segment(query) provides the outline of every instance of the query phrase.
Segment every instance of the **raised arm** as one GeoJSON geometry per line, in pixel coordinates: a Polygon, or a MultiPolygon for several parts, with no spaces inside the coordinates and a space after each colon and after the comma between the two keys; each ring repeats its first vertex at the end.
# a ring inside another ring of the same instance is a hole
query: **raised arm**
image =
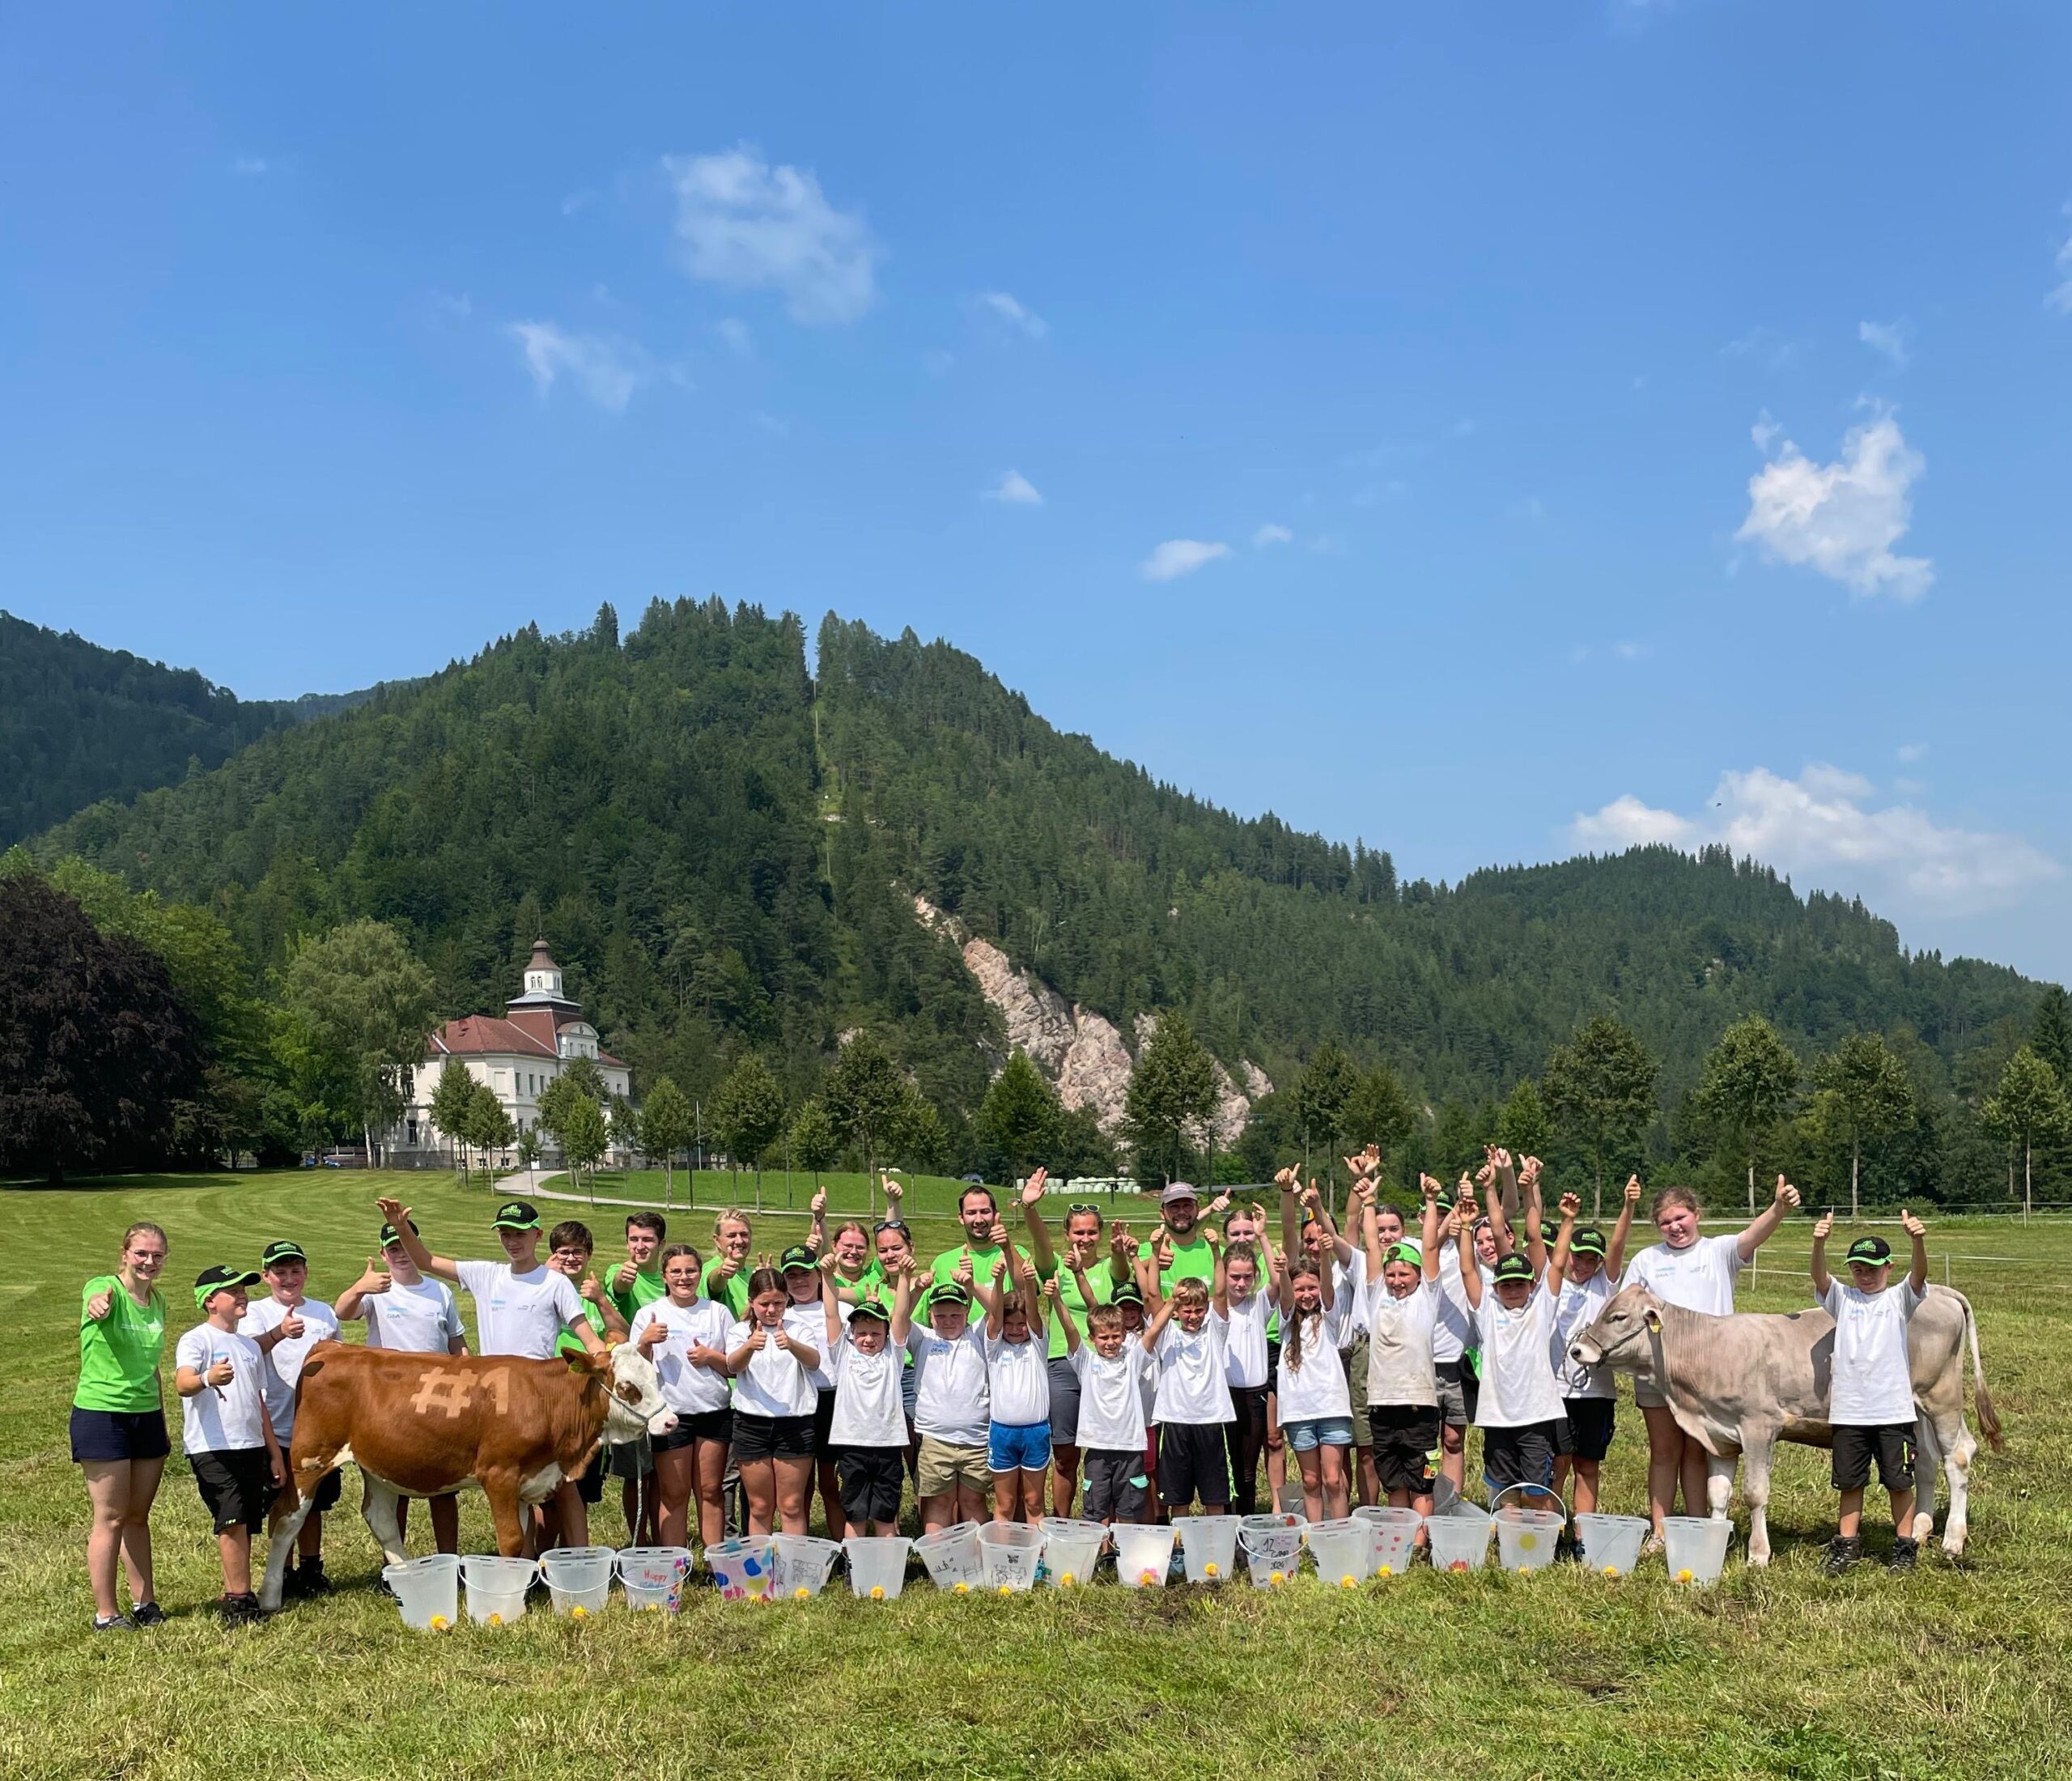
{"type": "Polygon", "coordinates": [[[1005,1283],[1009,1259],[1008,1252],[1004,1250],[996,1261],[990,1282],[983,1286],[974,1285],[974,1294],[986,1311],[985,1334],[988,1338],[997,1340],[1004,1332],[1005,1283]]]}
{"type": "Polygon", "coordinates": [[[1170,1320],[1174,1308],[1171,1300],[1159,1303],[1141,1333],[1141,1344],[1147,1353],[1155,1353],[1158,1339],[1170,1320]]]}
{"type": "Polygon", "coordinates": [[[1488,1220],[1499,1257],[1510,1254],[1515,1246],[1515,1236],[1505,1211],[1494,1164],[1489,1162],[1471,1179],[1463,1172],[1458,1197],[1465,1198],[1471,1206],[1475,1203],[1477,1185],[1481,1188],[1482,1215],[1488,1220]]]}
{"type": "Polygon", "coordinates": [[[421,1273],[457,1283],[459,1279],[456,1262],[450,1258],[435,1255],[427,1249],[410,1222],[410,1209],[393,1198],[380,1198],[376,1203],[384,1218],[397,1233],[398,1241],[421,1273]]]}
{"type": "Polygon", "coordinates": [[[1380,1237],[1378,1219],[1372,1216],[1370,1209],[1362,1208],[1364,1216],[1360,1218],[1359,1230],[1365,1260],[1366,1277],[1370,1285],[1382,1280],[1384,1250],[1380,1237]]]}
{"type": "Polygon", "coordinates": [[[1526,1232],[1526,1252],[1535,1280],[1543,1279],[1546,1274],[1548,1257],[1543,1232],[1543,1214],[1535,1171],[1521,1210],[1526,1232]]]}
{"type": "Polygon", "coordinates": [[[1471,1311],[1478,1311],[1484,1295],[1480,1269],[1473,1247],[1473,1200],[1471,1195],[1464,1204],[1458,1202],[1451,1216],[1458,1251],[1463,1294],[1471,1311]]]}
{"type": "Polygon", "coordinates": [[[1636,1210],[1642,1197],[1642,1186],[1637,1174],[1630,1176],[1624,1191],[1619,1214],[1608,1241],[1604,1270],[1607,1280],[1616,1285],[1622,1273],[1626,1248],[1636,1210]]]}
{"type": "Polygon", "coordinates": [[[1816,1302],[1824,1303],[1832,1281],[1826,1261],[1826,1246],[1834,1223],[1834,1213],[1831,1209],[1816,1220],[1812,1230],[1809,1268],[1813,1293],[1816,1302]]]}
{"type": "Polygon", "coordinates": [[[1925,1224],[1904,1207],[1901,1214],[1901,1226],[1911,1240],[1912,1264],[1909,1282],[1917,1296],[1925,1294],[1928,1282],[1928,1264],[1925,1224]]]}
{"type": "Polygon", "coordinates": [[[1021,1194],[1021,1208],[1030,1250],[1040,1277],[1055,1274],[1057,1259],[1052,1239],[1041,1213],[1047,1182],[1047,1171],[1039,1166],[1025,1181],[1021,1194]]]}
{"type": "Polygon", "coordinates": [[[890,1334],[895,1346],[904,1348],[910,1333],[917,1276],[916,1265],[911,1256],[896,1276],[893,1311],[890,1334]]]}
{"type": "Polygon", "coordinates": [[[1555,1248],[1543,1276],[1551,1296],[1557,1297],[1565,1286],[1576,1220],[1580,1210],[1580,1199],[1574,1192],[1563,1193],[1559,1202],[1560,1219],[1555,1248]]]}
{"type": "Polygon", "coordinates": [[[1441,1220],[1437,1201],[1441,1184],[1430,1175],[1420,1174],[1420,1187],[1423,1197],[1421,1220],[1420,1268],[1424,1282],[1437,1282],[1441,1269],[1441,1220]]]}
{"type": "Polygon", "coordinates": [[[819,1257],[818,1265],[827,1353],[831,1356],[837,1350],[843,1333],[834,1256],[830,1251],[819,1257]]]}
{"type": "Polygon", "coordinates": [[[826,1226],[827,1191],[823,1188],[816,1191],[810,1202],[811,1218],[806,1244],[813,1250],[817,1259],[828,1252],[826,1226]]]}
{"type": "MultiPolygon", "coordinates": [[[[1049,1302],[1049,1310],[1061,1321],[1067,1356],[1075,1354],[1081,1345],[1081,1339],[1075,1323],[1062,1299],[1061,1282],[1055,1274],[1044,1283],[1043,1292],[1049,1302]]],[[[1073,1272],[1085,1298],[1085,1282],[1084,1273],[1075,1269],[1073,1272]]]]}
{"type": "Polygon", "coordinates": [[[1212,1303],[1215,1316],[1227,1322],[1229,1316],[1229,1306],[1226,1260],[1221,1233],[1212,1225],[1204,1231],[1204,1239],[1211,1248],[1215,1260],[1212,1286],[1212,1303]]]}
{"type": "Polygon", "coordinates": [[[1737,1252],[1743,1264],[1752,1259],[1762,1243],[1774,1232],[1789,1212],[1800,1205],[1799,1191],[1781,1174],[1777,1176],[1773,1200],[1771,1205],[1741,1232],[1736,1243],[1737,1252]]]}
{"type": "Polygon", "coordinates": [[[1046,1294],[1042,1292],[1038,1269],[1032,1258],[1021,1257],[1017,1259],[1017,1277],[1020,1296],[1025,1309],[1033,1339],[1039,1342],[1047,1342],[1046,1294]]]}
{"type": "Polygon", "coordinates": [[[390,1283],[390,1277],[380,1265],[378,1257],[370,1256],[362,1276],[340,1294],[333,1307],[341,1323],[361,1317],[366,1298],[386,1293],[390,1283]]]}

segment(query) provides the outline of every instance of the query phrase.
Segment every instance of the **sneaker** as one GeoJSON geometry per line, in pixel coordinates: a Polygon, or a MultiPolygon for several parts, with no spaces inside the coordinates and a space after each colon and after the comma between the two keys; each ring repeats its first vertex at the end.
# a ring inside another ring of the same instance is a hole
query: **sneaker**
{"type": "Polygon", "coordinates": [[[1830,1577],[1840,1576],[1862,1556],[1862,1541],[1860,1537],[1843,1537],[1837,1536],[1829,1544],[1824,1572],[1830,1577]]]}
{"type": "Polygon", "coordinates": [[[1892,1554],[1888,1561],[1888,1570],[1896,1573],[1910,1573],[1915,1570],[1919,1550],[1919,1543],[1912,1538],[1900,1537],[1896,1539],[1892,1554]]]}
{"type": "Polygon", "coordinates": [[[119,1613],[113,1615],[105,1617],[96,1614],[93,1622],[93,1630],[96,1632],[136,1630],[137,1622],[128,1614],[119,1613]]]}
{"type": "Polygon", "coordinates": [[[142,1627],[163,1625],[168,1617],[155,1600],[134,1604],[130,1617],[136,1626],[142,1627]]]}
{"type": "Polygon", "coordinates": [[[333,1587],[325,1570],[321,1558],[302,1559],[293,1573],[295,1594],[304,1598],[320,1596],[331,1593],[333,1587]]]}
{"type": "Polygon", "coordinates": [[[268,1611],[261,1607],[256,1594],[248,1592],[240,1594],[226,1594],[219,1599],[218,1607],[223,1625],[232,1627],[261,1622],[269,1617],[268,1611]]]}

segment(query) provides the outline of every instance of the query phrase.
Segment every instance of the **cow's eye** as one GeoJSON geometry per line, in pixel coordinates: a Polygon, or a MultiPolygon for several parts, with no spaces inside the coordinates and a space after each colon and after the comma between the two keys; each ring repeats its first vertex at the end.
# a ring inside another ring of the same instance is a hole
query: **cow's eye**
{"type": "Polygon", "coordinates": [[[627,1383],[618,1388],[618,1394],[622,1401],[631,1405],[637,1402],[639,1396],[637,1387],[627,1383]]]}

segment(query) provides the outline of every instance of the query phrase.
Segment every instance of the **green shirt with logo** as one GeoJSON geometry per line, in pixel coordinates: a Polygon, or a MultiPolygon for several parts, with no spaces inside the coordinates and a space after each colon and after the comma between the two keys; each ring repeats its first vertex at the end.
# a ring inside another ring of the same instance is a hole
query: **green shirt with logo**
{"type": "Polygon", "coordinates": [[[636,1311],[665,1296],[667,1286],[660,1272],[643,1269],[636,1271],[629,1286],[622,1290],[617,1285],[619,1269],[614,1266],[606,1276],[606,1292],[629,1326],[636,1311]]]}
{"type": "Polygon", "coordinates": [[[147,1413],[163,1406],[159,1370],[165,1337],[167,1308],[163,1296],[154,1287],[148,1306],[138,1307],[118,1277],[109,1274],[89,1280],[83,1289],[80,1328],[80,1375],[73,1404],[81,1409],[129,1413],[147,1413]],[[97,1321],[86,1315],[86,1303],[102,1290],[110,1294],[110,1309],[106,1317],[97,1321]]]}

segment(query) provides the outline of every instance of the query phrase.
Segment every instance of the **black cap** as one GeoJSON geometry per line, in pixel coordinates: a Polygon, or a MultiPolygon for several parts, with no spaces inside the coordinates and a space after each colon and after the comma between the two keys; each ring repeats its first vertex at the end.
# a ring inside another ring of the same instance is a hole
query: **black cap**
{"type": "Polygon", "coordinates": [[[943,1282],[934,1287],[929,1295],[930,1307],[936,1304],[968,1304],[971,1303],[970,1294],[962,1286],[953,1282],[943,1282]]]}
{"type": "Polygon", "coordinates": [[[1531,1283],[1535,1277],[1532,1265],[1529,1259],[1522,1255],[1514,1253],[1502,1258],[1495,1265],[1492,1278],[1499,1283],[1511,1280],[1531,1283]]]}
{"type": "Polygon", "coordinates": [[[493,1228],[517,1230],[539,1229],[541,1222],[537,1209],[531,1203],[520,1200],[513,1200],[500,1205],[492,1221],[493,1228]]]}
{"type": "Polygon", "coordinates": [[[1849,1263],[1879,1266],[1889,1265],[1892,1257],[1891,1247],[1886,1239],[1875,1235],[1858,1239],[1850,1244],[1845,1258],[1849,1263]]]}
{"type": "Polygon", "coordinates": [[[281,1240],[268,1244],[262,1252],[261,1261],[262,1269],[270,1268],[280,1262],[297,1261],[308,1265],[308,1256],[299,1245],[290,1240],[281,1240]]]}
{"type": "Polygon", "coordinates": [[[873,1299],[865,1298],[860,1299],[851,1313],[850,1322],[860,1318],[868,1318],[889,1323],[890,1320],[890,1314],[887,1308],[873,1299]]]}
{"type": "Polygon", "coordinates": [[[1134,1304],[1141,1308],[1144,1307],[1145,1302],[1142,1291],[1134,1281],[1121,1282],[1114,1288],[1109,1303],[1116,1305],[1134,1304]]]}
{"type": "MultiPolygon", "coordinates": [[[[384,1222],[380,1229],[378,1239],[379,1246],[384,1248],[397,1242],[398,1234],[394,1225],[384,1222]]],[[[418,1235],[418,1229],[414,1219],[405,1219],[411,1235],[418,1235]]]]}
{"type": "Polygon", "coordinates": [[[1602,1258],[1607,1255],[1607,1241],[1601,1229],[1594,1226],[1578,1227],[1573,1234],[1570,1243],[1571,1255],[1590,1255],[1602,1258]]]}
{"type": "Polygon", "coordinates": [[[779,1256],[779,1269],[780,1273],[788,1273],[799,1269],[817,1270],[818,1259],[815,1251],[808,1244],[796,1244],[785,1248],[779,1256]]]}
{"type": "Polygon", "coordinates": [[[1555,1243],[1558,1237],[1558,1225],[1552,1220],[1543,1219],[1540,1224],[1540,1235],[1543,1243],[1550,1248],[1555,1243]]]}
{"type": "Polygon", "coordinates": [[[218,1265],[202,1270],[196,1277],[194,1290],[197,1307],[205,1307],[207,1300],[214,1292],[227,1289],[246,1290],[261,1282],[261,1276],[257,1272],[224,1265],[218,1265]]]}

